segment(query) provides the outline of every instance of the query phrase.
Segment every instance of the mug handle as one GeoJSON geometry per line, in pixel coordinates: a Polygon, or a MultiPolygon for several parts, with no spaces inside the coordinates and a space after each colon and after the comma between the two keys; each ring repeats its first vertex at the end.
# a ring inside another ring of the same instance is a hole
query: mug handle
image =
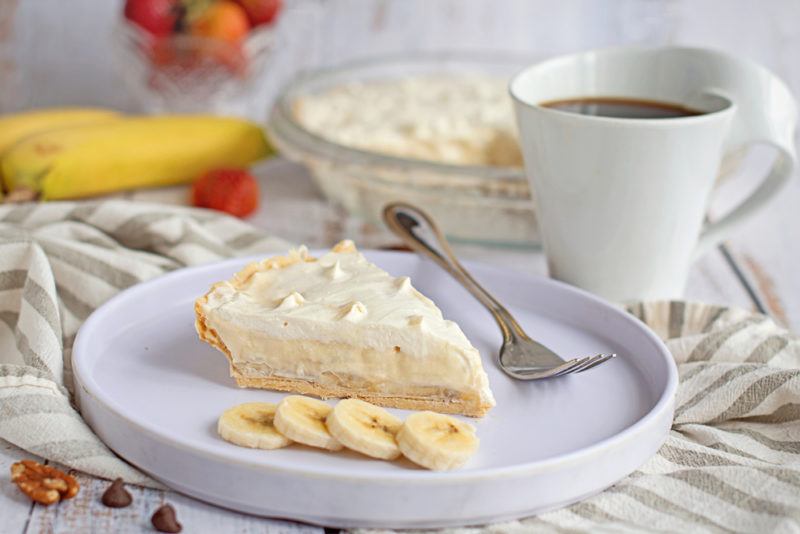
{"type": "Polygon", "coordinates": [[[735,107],[727,148],[736,148],[755,143],[767,144],[776,147],[778,153],[771,169],[759,186],[742,202],[718,220],[707,224],[701,232],[695,252],[696,258],[722,241],[729,233],[760,210],[786,185],[793,172],[797,159],[794,141],[794,133],[797,120],[797,105],[789,90],[782,81],[765,68],[751,62],[734,58],[717,52],[702,51],[714,57],[705,58],[704,68],[712,67],[704,73],[714,81],[714,88],[704,92],[721,96],[732,102],[735,107]]]}

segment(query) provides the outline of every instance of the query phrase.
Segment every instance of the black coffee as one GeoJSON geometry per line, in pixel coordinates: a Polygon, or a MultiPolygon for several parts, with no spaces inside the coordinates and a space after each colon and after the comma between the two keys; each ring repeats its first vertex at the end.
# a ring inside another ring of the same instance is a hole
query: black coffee
{"type": "Polygon", "coordinates": [[[617,118],[644,119],[664,119],[685,117],[699,115],[703,113],[677,104],[655,101],[608,97],[591,97],[549,101],[541,104],[541,106],[566,112],[587,115],[617,118]]]}

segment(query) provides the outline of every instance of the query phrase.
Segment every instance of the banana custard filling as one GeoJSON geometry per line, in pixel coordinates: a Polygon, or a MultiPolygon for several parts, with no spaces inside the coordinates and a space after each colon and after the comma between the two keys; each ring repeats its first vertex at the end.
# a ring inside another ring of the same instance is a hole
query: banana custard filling
{"type": "Polygon", "coordinates": [[[231,375],[239,386],[287,391],[327,398],[358,398],[385,406],[482,416],[495,404],[479,354],[455,322],[446,320],[437,306],[413,287],[408,277],[394,277],[367,260],[350,241],[343,241],[319,259],[311,257],[304,247],[247,266],[230,280],[214,284],[209,292],[195,302],[196,326],[200,338],[223,352],[229,359],[231,375]]]}

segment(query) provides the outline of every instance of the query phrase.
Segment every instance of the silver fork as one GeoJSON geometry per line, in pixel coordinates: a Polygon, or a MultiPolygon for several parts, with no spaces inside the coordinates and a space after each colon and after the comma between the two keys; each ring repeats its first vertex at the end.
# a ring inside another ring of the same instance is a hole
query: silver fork
{"type": "Polygon", "coordinates": [[[550,349],[530,338],[506,308],[502,305],[479,284],[458,261],[446,238],[431,218],[421,210],[408,204],[397,202],[386,205],[382,214],[388,227],[412,249],[429,257],[455,278],[479,300],[491,313],[502,331],[503,344],[500,350],[499,361],[502,371],[515,378],[525,380],[532,380],[562,376],[585,371],[608,361],[616,356],[615,354],[599,354],[565,361],[550,349]]]}

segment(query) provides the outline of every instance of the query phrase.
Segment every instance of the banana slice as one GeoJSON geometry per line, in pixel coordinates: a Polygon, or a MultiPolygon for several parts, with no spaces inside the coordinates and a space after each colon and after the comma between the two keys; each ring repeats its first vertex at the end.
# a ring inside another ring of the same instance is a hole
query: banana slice
{"type": "Polygon", "coordinates": [[[327,417],[333,409],[326,403],[316,399],[295,395],[284,397],[279,404],[275,415],[274,424],[280,433],[297,442],[311,446],[335,451],[343,449],[342,444],[334,438],[328,430],[325,423],[327,417]]]}
{"type": "Polygon", "coordinates": [[[449,470],[462,466],[477,451],[479,442],[474,427],[456,418],[428,411],[413,413],[405,421],[397,436],[397,442],[402,453],[410,460],[419,465],[432,470],[449,470]]]}
{"type": "Polygon", "coordinates": [[[346,447],[371,457],[389,460],[397,459],[401,453],[396,440],[396,435],[402,426],[402,421],[387,411],[379,407],[358,399],[346,399],[337,403],[326,419],[326,425],[332,436],[346,447]]]}
{"type": "Polygon", "coordinates": [[[271,403],[255,402],[237,405],[225,411],[219,418],[217,429],[220,436],[225,440],[240,446],[262,449],[276,449],[289,445],[292,441],[278,432],[274,425],[273,421],[278,405],[271,403]]]}

